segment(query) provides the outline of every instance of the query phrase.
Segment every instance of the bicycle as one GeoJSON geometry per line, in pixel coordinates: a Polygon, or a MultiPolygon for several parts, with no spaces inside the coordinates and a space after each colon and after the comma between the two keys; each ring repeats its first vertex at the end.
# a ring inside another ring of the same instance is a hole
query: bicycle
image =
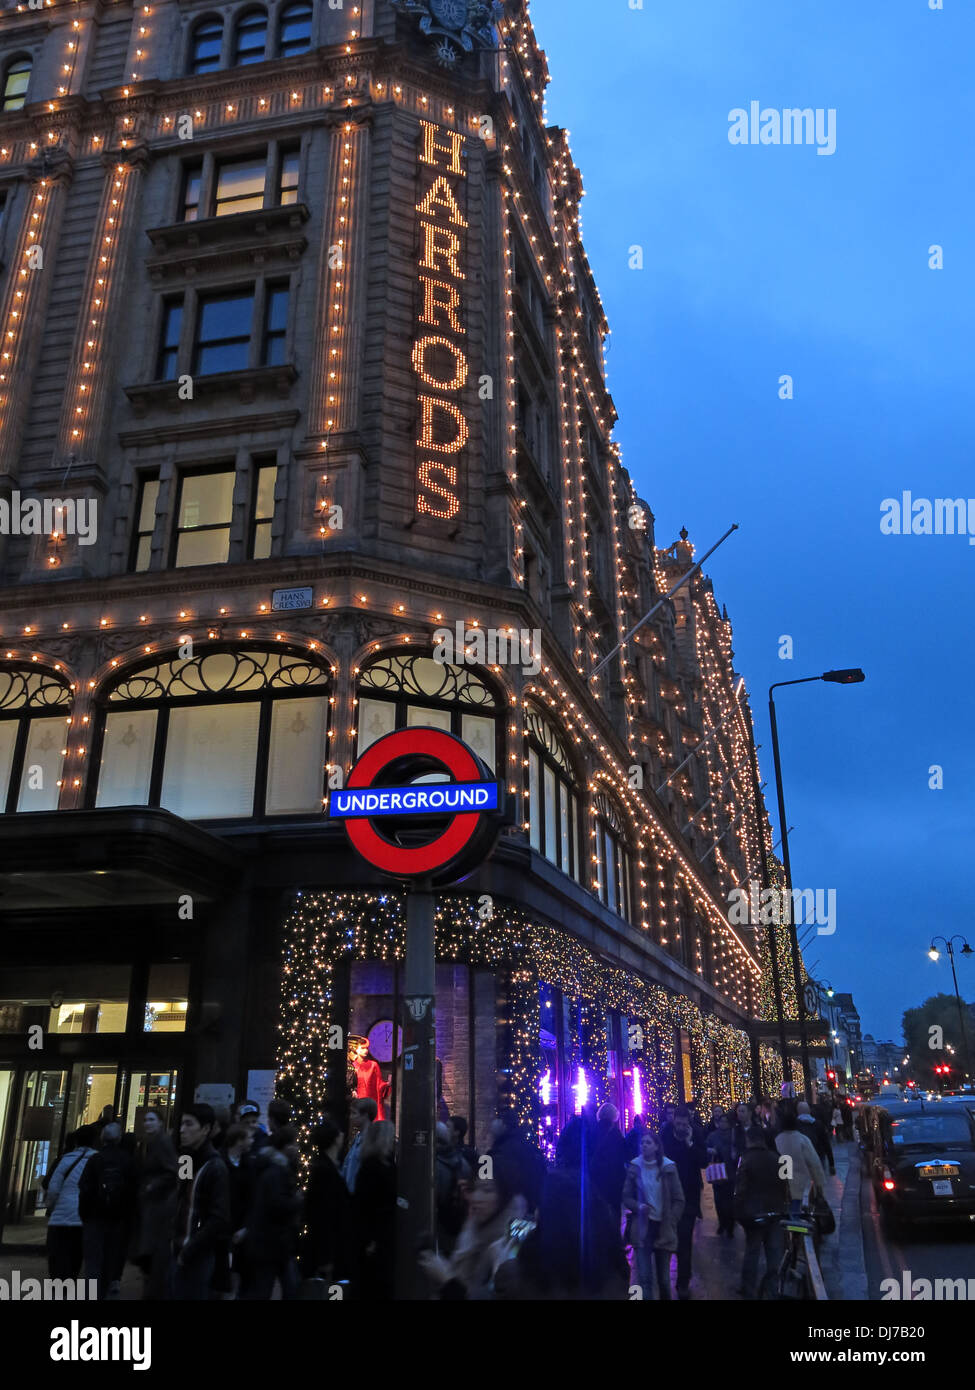
{"type": "Polygon", "coordinates": [[[814,1221],[808,1210],[804,1209],[799,1217],[770,1213],[771,1218],[783,1225],[786,1237],[786,1249],[776,1271],[767,1271],[762,1283],[759,1295],[760,1299],[798,1301],[815,1299],[815,1288],[806,1252],[806,1239],[815,1237],[816,1229],[814,1221]]]}

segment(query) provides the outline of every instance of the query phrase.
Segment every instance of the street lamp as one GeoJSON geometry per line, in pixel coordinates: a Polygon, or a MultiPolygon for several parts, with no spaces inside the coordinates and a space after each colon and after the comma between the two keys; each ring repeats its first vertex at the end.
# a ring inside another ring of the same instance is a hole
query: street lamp
{"type": "Polygon", "coordinates": [[[805,1097],[811,1102],[811,1084],[805,1011],[802,998],[801,965],[797,928],[792,910],[792,880],[780,756],[773,691],[778,688],[821,680],[839,684],[862,683],[865,679],[864,672],[858,668],[845,668],[825,672],[818,676],[776,683],[769,687],[769,713],[776,781],[779,819],[782,836],[782,858],[790,904],[789,924],[794,983],[797,1005],[805,1097]]]}
{"type": "Polygon", "coordinates": [[[962,944],[960,955],[969,956],[973,954],[972,947],[963,936],[957,934],[950,939],[940,936],[933,937],[928,953],[929,958],[936,962],[940,959],[940,953],[937,948],[937,942],[942,942],[946,949],[951,967],[966,1067],[966,1077],[971,1078],[971,1061],[967,1033],[964,1020],[964,1011],[958,985],[954,959],[954,943],[959,940],[962,944]]]}

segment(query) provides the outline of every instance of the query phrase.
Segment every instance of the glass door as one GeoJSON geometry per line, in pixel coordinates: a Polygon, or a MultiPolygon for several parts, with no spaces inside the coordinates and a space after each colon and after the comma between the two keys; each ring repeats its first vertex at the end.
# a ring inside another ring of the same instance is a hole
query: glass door
{"type": "Polygon", "coordinates": [[[147,1109],[158,1110],[165,1129],[173,1132],[175,1124],[176,1095],[178,1080],[178,1068],[156,1068],[145,1070],[135,1068],[124,1074],[120,1105],[120,1115],[126,1133],[134,1133],[138,1139],[142,1137],[142,1119],[147,1109]]]}
{"type": "Polygon", "coordinates": [[[41,1182],[59,1152],[68,1087],[68,1070],[32,1070],[25,1075],[15,1137],[9,1194],[6,1208],[3,1236],[6,1243],[44,1244],[46,1237],[45,1212],[46,1194],[41,1182]]]}

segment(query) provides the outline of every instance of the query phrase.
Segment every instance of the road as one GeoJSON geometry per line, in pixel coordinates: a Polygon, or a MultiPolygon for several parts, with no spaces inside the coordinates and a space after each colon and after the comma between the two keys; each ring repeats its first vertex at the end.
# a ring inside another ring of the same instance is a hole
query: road
{"type": "Polygon", "coordinates": [[[880,1216],[870,1181],[864,1177],[861,1181],[861,1205],[865,1260],[868,1284],[868,1298],[875,1300],[883,1299],[882,1281],[892,1278],[897,1280],[902,1300],[904,1296],[904,1270],[909,1271],[911,1280],[972,1280],[971,1292],[975,1293],[975,1221],[953,1225],[917,1225],[898,1232],[896,1238],[887,1234],[880,1216]]]}

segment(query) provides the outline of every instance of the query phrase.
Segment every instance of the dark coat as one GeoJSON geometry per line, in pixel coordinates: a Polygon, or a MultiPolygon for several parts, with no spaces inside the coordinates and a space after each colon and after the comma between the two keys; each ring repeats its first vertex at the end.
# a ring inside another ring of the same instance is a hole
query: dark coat
{"type": "Polygon", "coordinates": [[[162,1250],[168,1250],[172,1237],[176,1208],[178,1183],[176,1150],[171,1138],[166,1132],[146,1139],[143,1149],[138,1179],[138,1222],[134,1250],[136,1259],[149,1259],[162,1250]]]}
{"type": "Polygon", "coordinates": [[[779,1174],[779,1155],[764,1148],[749,1148],[743,1157],[735,1176],[734,1212],[736,1219],[747,1226],[757,1217],[770,1212],[786,1212],[789,1207],[789,1185],[779,1174]]]}
{"type": "Polygon", "coordinates": [[[663,1143],[664,1154],[676,1164],[685,1198],[684,1216],[701,1217],[701,1207],[700,1203],[703,1186],[702,1170],[707,1164],[707,1152],[703,1143],[692,1135],[690,1145],[678,1139],[672,1129],[663,1143]]]}
{"type": "Polygon", "coordinates": [[[615,1121],[608,1123],[604,1121],[597,1125],[595,1134],[590,1171],[592,1180],[600,1196],[605,1200],[612,1211],[618,1212],[620,1208],[627,1163],[625,1140],[615,1121]]]}
{"type": "Polygon", "coordinates": [[[309,1233],[304,1256],[308,1277],[314,1277],[319,1270],[328,1271],[332,1282],[351,1281],[355,1266],[355,1220],[352,1197],[338,1167],[327,1155],[321,1155],[311,1162],[305,1201],[305,1219],[309,1233]]]}
{"type": "Polygon", "coordinates": [[[253,1196],[246,1223],[247,1234],[244,1244],[248,1258],[256,1263],[277,1263],[295,1254],[297,1247],[300,1215],[303,1203],[290,1162],[285,1154],[277,1148],[265,1146],[254,1161],[253,1196]]]}
{"type": "Polygon", "coordinates": [[[489,1153],[494,1165],[495,1176],[501,1176],[506,1187],[511,1191],[524,1197],[531,1211],[539,1202],[546,1171],[546,1165],[544,1157],[539,1149],[525,1140],[517,1132],[509,1131],[495,1138],[489,1153]]]}
{"type": "Polygon", "coordinates": [[[116,1143],[108,1146],[95,1153],[85,1164],[79,1183],[79,1214],[83,1223],[104,1220],[131,1222],[134,1217],[137,1185],[137,1169],[133,1154],[116,1143]],[[118,1203],[111,1213],[104,1209],[102,1191],[103,1180],[110,1183],[118,1192],[118,1203]]]}
{"type": "MultiPolygon", "coordinates": [[[[671,1161],[665,1158],[661,1165],[661,1193],[662,1209],[658,1233],[652,1248],[668,1251],[677,1251],[677,1224],[684,1210],[685,1200],[676,1167],[671,1161]]],[[[628,1233],[634,1247],[639,1248],[647,1244],[648,1230],[648,1216],[639,1209],[645,1202],[640,1159],[635,1159],[627,1165],[623,1195],[623,1204],[632,1215],[632,1220],[628,1220],[628,1233]]]]}
{"type": "Polygon", "coordinates": [[[396,1172],[394,1164],[385,1162],[376,1155],[366,1155],[360,1166],[353,1200],[359,1244],[360,1297],[365,1301],[377,1300],[388,1301],[394,1296],[394,1261],[396,1222],[396,1172]]]}
{"type": "Polygon", "coordinates": [[[230,1237],[229,1188],[226,1164],[208,1140],[198,1149],[183,1152],[192,1159],[194,1176],[181,1179],[178,1192],[175,1225],[175,1247],[185,1264],[191,1264],[211,1253],[230,1237]]]}

